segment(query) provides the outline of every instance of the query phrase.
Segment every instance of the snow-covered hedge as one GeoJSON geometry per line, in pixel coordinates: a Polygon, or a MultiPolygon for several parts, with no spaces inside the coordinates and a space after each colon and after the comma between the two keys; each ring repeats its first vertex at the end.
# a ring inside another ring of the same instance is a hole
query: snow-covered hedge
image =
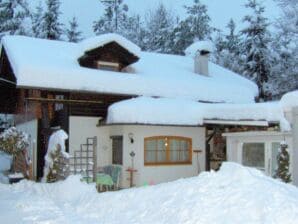
{"type": "Polygon", "coordinates": [[[2,133],[0,135],[0,150],[1,150],[9,154],[14,155],[14,156],[23,151],[26,150],[29,145],[29,142],[28,135],[24,132],[18,130],[14,127],[12,127],[7,129],[2,133]]]}

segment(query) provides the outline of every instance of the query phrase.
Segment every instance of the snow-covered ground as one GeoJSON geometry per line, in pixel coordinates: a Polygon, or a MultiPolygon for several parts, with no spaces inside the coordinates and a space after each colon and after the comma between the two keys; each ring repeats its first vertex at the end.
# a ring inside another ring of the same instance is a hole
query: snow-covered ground
{"type": "Polygon", "coordinates": [[[43,184],[26,181],[13,185],[0,185],[0,211],[1,223],[20,223],[53,224],[60,223],[67,224],[86,223],[91,224],[95,223],[100,224],[107,223],[111,224],[118,223],[146,223],[150,224],[161,223],[181,223],[186,224],[198,223],[202,224],[207,223],[247,223],[251,224],[258,223],[271,223],[296,224],[298,219],[298,189],[291,185],[287,185],[265,176],[259,171],[232,163],[225,163],[219,172],[205,172],[196,177],[178,180],[174,182],[113,192],[97,194],[94,185],[89,185],[81,182],[77,176],[71,176],[66,181],[53,184],[43,184]]]}

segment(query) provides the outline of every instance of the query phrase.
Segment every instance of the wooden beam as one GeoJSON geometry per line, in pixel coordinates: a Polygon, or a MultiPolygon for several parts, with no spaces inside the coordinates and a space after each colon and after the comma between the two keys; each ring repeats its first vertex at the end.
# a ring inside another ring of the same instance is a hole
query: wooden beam
{"type": "Polygon", "coordinates": [[[29,101],[46,102],[54,103],[71,104],[103,104],[103,102],[102,101],[98,101],[82,100],[76,100],[60,99],[54,99],[44,98],[40,98],[28,97],[30,98],[26,98],[24,99],[29,101]]]}

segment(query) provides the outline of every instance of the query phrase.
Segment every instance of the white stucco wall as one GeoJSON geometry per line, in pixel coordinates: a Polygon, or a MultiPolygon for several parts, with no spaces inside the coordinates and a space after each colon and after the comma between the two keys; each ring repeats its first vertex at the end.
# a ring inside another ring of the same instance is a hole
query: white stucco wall
{"type": "Polygon", "coordinates": [[[87,117],[71,116],[69,122],[69,152],[72,156],[75,150],[80,150],[80,145],[86,143],[86,139],[92,137],[97,137],[97,165],[102,166],[107,165],[111,163],[111,155],[109,155],[108,149],[110,146],[110,141],[109,136],[108,127],[99,128],[96,126],[100,117],[87,117]]]}
{"type": "Polygon", "coordinates": [[[293,182],[297,187],[298,185],[298,107],[294,108],[293,109],[292,117],[293,119],[292,131],[293,133],[293,182]]]}
{"type": "MultiPolygon", "coordinates": [[[[155,184],[175,180],[180,178],[194,176],[198,174],[197,157],[195,153],[193,153],[191,165],[170,165],[148,166],[144,166],[144,138],[146,137],[166,135],[171,136],[180,136],[192,138],[192,149],[196,150],[200,149],[204,152],[199,154],[199,163],[201,172],[205,167],[205,128],[193,127],[181,127],[159,126],[154,126],[129,125],[125,126],[110,126],[109,131],[109,136],[118,135],[123,135],[123,168],[121,186],[124,187],[129,187],[128,172],[124,171],[129,167],[131,167],[131,158],[128,154],[132,151],[134,151],[136,155],[134,159],[134,168],[137,169],[137,173],[135,174],[134,183],[137,186],[141,186],[147,183],[153,183],[155,184]],[[129,133],[132,133],[134,137],[134,143],[131,143],[128,136],[129,133]]],[[[110,155],[112,154],[111,147],[111,139],[107,151],[110,155]]],[[[107,128],[105,127],[101,127],[98,129],[107,128]]]]}
{"type": "Polygon", "coordinates": [[[69,124],[69,142],[70,154],[73,154],[73,150],[79,150],[80,144],[85,143],[86,138],[96,136],[98,140],[97,153],[97,166],[104,166],[112,164],[112,141],[111,136],[123,136],[123,168],[121,176],[121,187],[129,187],[129,175],[126,171],[127,168],[131,167],[131,158],[129,154],[133,150],[136,155],[134,159],[134,168],[138,170],[135,175],[134,182],[135,186],[141,186],[147,183],[153,183],[155,184],[175,180],[180,178],[194,176],[198,174],[198,170],[203,171],[205,168],[205,128],[199,127],[182,127],[160,126],[127,125],[105,126],[96,127],[99,117],[83,117],[71,116],[69,124]],[[203,152],[199,154],[199,162],[200,168],[198,168],[197,153],[192,153],[192,165],[170,165],[148,166],[144,166],[144,137],[159,136],[163,135],[175,136],[180,136],[187,137],[192,139],[192,150],[202,150],[203,152]],[[133,133],[134,139],[134,143],[131,143],[128,136],[129,133],[133,133]]]}
{"type": "Polygon", "coordinates": [[[36,178],[37,154],[37,143],[38,121],[35,119],[21,124],[16,125],[16,128],[22,131],[27,133],[29,136],[30,144],[28,149],[30,158],[33,164],[33,175],[34,179],[36,178]]]}

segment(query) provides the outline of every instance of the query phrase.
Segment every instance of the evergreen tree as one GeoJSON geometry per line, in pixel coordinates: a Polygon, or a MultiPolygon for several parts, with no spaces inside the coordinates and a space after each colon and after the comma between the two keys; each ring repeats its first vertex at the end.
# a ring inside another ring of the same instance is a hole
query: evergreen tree
{"type": "Polygon", "coordinates": [[[239,35],[235,33],[236,26],[234,21],[231,19],[227,25],[228,31],[228,33],[229,34],[225,35],[220,32],[219,31],[217,35],[214,42],[215,44],[215,51],[213,54],[214,59],[215,63],[216,63],[224,67],[237,73],[241,74],[242,71],[240,66],[239,65],[243,64],[243,61],[241,53],[242,46],[241,44],[239,35]]]}
{"type": "Polygon", "coordinates": [[[268,25],[267,20],[263,15],[264,11],[264,7],[259,4],[256,0],[248,0],[248,2],[245,6],[252,10],[252,14],[244,17],[243,21],[248,23],[248,26],[242,30],[244,37],[243,47],[244,47],[245,62],[243,70],[243,75],[254,81],[257,85],[259,89],[259,100],[266,100],[271,95],[268,91],[267,86],[268,78],[270,74],[269,51],[267,50],[269,42],[269,34],[267,29],[268,25]]]}
{"type": "Polygon", "coordinates": [[[194,0],[193,6],[184,6],[187,13],[187,17],[178,24],[174,31],[173,38],[174,42],[173,45],[173,49],[174,53],[180,54],[184,54],[184,50],[190,45],[194,42],[200,40],[211,39],[211,33],[213,32],[213,28],[209,24],[211,20],[207,12],[207,7],[198,0],[194,0]]]}
{"type": "Polygon", "coordinates": [[[142,49],[145,49],[145,43],[144,43],[146,32],[140,17],[139,15],[132,15],[134,16],[129,16],[126,21],[121,32],[121,36],[122,35],[137,45],[142,49]]]}
{"type": "Polygon", "coordinates": [[[36,37],[41,38],[45,38],[45,36],[42,29],[43,17],[43,10],[41,2],[39,2],[38,6],[36,8],[35,12],[32,13],[32,28],[33,36],[36,37]]]}
{"type": "Polygon", "coordinates": [[[0,37],[7,34],[18,34],[23,35],[27,34],[28,30],[26,30],[26,19],[29,18],[29,13],[28,6],[26,0],[0,0],[0,37]]]}
{"type": "Polygon", "coordinates": [[[61,38],[62,30],[62,25],[59,21],[59,17],[61,13],[59,9],[60,7],[60,1],[58,0],[47,0],[46,3],[46,11],[43,17],[42,32],[46,39],[50,39],[57,40],[61,38]]]}
{"type": "Polygon", "coordinates": [[[145,50],[163,53],[170,53],[171,51],[170,42],[171,44],[171,36],[173,28],[174,22],[173,18],[171,14],[165,7],[163,4],[159,4],[159,5],[156,9],[156,10],[150,12],[148,17],[147,20],[146,32],[145,41],[145,50]]]}
{"type": "Polygon", "coordinates": [[[94,22],[94,24],[93,29],[96,34],[113,33],[121,33],[124,25],[126,22],[127,18],[128,6],[122,2],[124,1],[122,0],[101,0],[101,2],[105,7],[105,12],[103,16],[97,21],[94,22]]]}
{"type": "Polygon", "coordinates": [[[70,28],[66,29],[66,34],[68,41],[73,42],[79,42],[81,40],[81,36],[82,32],[80,31],[78,31],[78,25],[76,17],[73,17],[71,21],[69,21],[69,27],[70,28]]]}
{"type": "Polygon", "coordinates": [[[297,71],[298,63],[298,0],[276,0],[281,7],[282,13],[278,20],[276,21],[275,26],[277,29],[277,33],[276,33],[271,46],[273,58],[272,63],[272,74],[270,82],[273,88],[273,93],[276,99],[286,92],[298,89],[298,69],[297,71]]]}
{"type": "Polygon", "coordinates": [[[289,154],[287,150],[288,145],[284,142],[282,142],[280,148],[279,152],[277,156],[277,161],[278,167],[274,176],[276,178],[278,178],[282,180],[283,182],[288,183],[292,181],[291,179],[291,175],[289,172],[289,165],[290,159],[289,154]]]}

